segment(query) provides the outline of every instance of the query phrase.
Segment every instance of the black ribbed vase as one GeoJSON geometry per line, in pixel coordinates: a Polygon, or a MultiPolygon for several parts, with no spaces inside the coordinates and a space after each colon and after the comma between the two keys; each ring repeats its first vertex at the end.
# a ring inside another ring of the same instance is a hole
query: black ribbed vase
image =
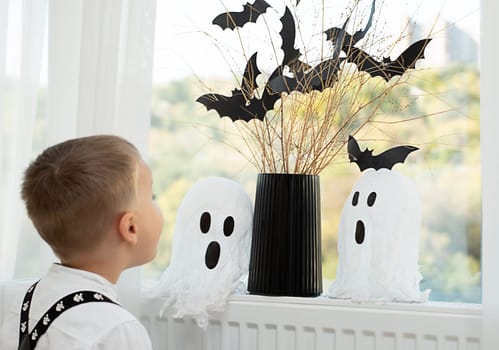
{"type": "Polygon", "coordinates": [[[248,291],[253,294],[280,296],[294,296],[311,297],[320,295],[322,291],[321,242],[320,205],[320,187],[318,175],[287,174],[259,174],[257,181],[248,285],[248,291]]]}

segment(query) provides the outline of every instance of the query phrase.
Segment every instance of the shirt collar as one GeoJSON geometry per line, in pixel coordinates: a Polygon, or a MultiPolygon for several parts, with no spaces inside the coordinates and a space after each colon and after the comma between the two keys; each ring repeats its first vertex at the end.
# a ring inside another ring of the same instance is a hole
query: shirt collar
{"type": "Polygon", "coordinates": [[[114,301],[118,302],[118,295],[116,289],[116,285],[112,283],[103,277],[95,273],[62,265],[58,263],[54,263],[49,270],[48,275],[52,275],[55,279],[62,279],[65,283],[72,284],[75,286],[80,286],[90,290],[95,290],[96,292],[100,292],[104,294],[114,301]]]}

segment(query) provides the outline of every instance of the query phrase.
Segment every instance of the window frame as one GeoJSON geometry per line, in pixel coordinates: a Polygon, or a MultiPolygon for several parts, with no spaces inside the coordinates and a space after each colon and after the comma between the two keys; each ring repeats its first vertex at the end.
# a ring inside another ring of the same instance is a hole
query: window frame
{"type": "Polygon", "coordinates": [[[492,0],[482,0],[480,4],[481,12],[481,38],[480,67],[481,71],[480,78],[480,104],[481,124],[480,135],[482,162],[482,296],[483,318],[483,349],[491,349],[499,343],[499,335],[497,331],[499,327],[499,278],[499,256],[496,250],[499,245],[499,236],[496,231],[499,226],[499,181],[499,159],[494,154],[495,143],[499,132],[499,126],[497,100],[494,89],[494,85],[499,79],[499,71],[495,68],[496,58],[499,53],[493,33],[496,28],[496,20],[494,14],[499,13],[499,3],[492,0]]]}
{"type": "Polygon", "coordinates": [[[497,105],[494,85],[499,79],[499,72],[496,68],[496,58],[499,54],[494,33],[496,26],[495,14],[499,12],[499,3],[492,0],[480,0],[480,7],[480,123],[480,135],[482,178],[482,235],[481,239],[482,251],[482,302],[481,306],[482,312],[482,349],[491,349],[499,343],[499,297],[499,259],[499,255],[496,251],[499,247],[499,236],[496,232],[499,228],[499,157],[494,153],[496,140],[499,133],[499,109],[497,105]]]}

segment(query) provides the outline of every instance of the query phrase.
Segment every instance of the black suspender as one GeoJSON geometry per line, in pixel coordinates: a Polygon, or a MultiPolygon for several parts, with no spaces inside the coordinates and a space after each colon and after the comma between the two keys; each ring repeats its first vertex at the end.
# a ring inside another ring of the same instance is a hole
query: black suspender
{"type": "Polygon", "coordinates": [[[31,332],[28,331],[29,311],[34,290],[39,281],[38,281],[29,288],[25,295],[21,309],[20,318],[19,341],[18,350],[34,350],[39,339],[47,330],[50,325],[59,315],[73,307],[82,304],[90,302],[105,302],[118,304],[102,294],[94,291],[83,290],[72,293],[60,299],[46,312],[43,315],[31,332]]]}
{"type": "Polygon", "coordinates": [[[20,328],[19,337],[18,350],[28,350],[31,348],[30,345],[28,330],[29,311],[30,309],[32,296],[35,288],[39,281],[38,281],[30,287],[26,293],[22,304],[20,316],[20,328]]]}

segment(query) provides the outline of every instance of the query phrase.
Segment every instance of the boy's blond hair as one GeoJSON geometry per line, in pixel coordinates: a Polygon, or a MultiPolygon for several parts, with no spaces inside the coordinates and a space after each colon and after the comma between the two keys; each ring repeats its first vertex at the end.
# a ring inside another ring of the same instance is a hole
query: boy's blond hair
{"type": "Polygon", "coordinates": [[[108,135],[100,135],[73,139],[55,145],[46,149],[27,168],[22,186],[22,196],[29,216],[40,235],[51,247],[56,255],[63,260],[75,253],[89,251],[99,243],[105,230],[109,229],[118,216],[128,210],[136,197],[137,178],[140,154],[132,144],[120,137],[108,135]]]}

